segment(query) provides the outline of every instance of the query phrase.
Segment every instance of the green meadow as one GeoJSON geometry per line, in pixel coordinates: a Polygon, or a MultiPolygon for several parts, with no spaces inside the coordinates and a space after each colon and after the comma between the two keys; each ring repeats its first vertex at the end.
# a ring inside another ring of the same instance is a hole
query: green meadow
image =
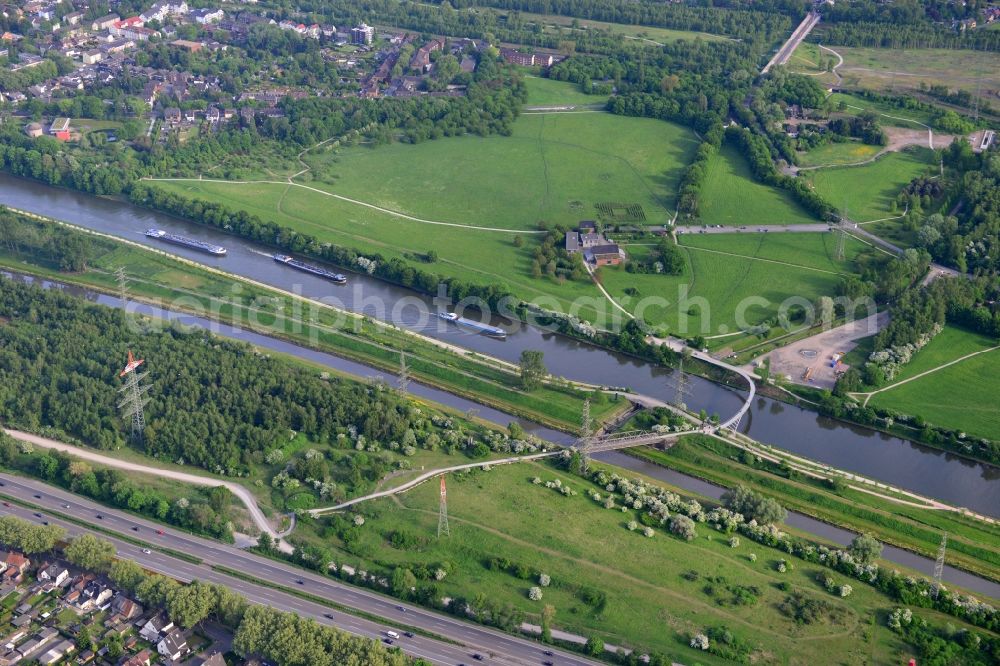
{"type": "Polygon", "coordinates": [[[699,197],[699,220],[710,225],[720,224],[725,226],[814,223],[819,221],[795,203],[786,192],[754,181],[747,160],[732,146],[724,144],[717,155],[710,160],[699,197]]]}
{"type": "Polygon", "coordinates": [[[931,150],[923,148],[910,148],[901,152],[889,153],[869,164],[850,167],[834,167],[803,172],[800,177],[805,178],[824,198],[843,212],[852,221],[865,222],[889,217],[903,212],[895,210],[894,203],[902,188],[913,179],[934,169],[931,150]]]}

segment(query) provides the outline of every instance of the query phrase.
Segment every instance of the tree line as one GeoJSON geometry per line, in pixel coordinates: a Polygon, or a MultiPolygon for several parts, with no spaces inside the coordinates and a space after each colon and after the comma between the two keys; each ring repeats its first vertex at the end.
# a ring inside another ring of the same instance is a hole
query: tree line
{"type": "Polygon", "coordinates": [[[117,409],[120,364],[115,358],[132,348],[152,372],[146,431],[140,447],[145,454],[229,475],[241,475],[287,441],[290,430],[300,432],[315,442],[336,444],[339,435],[351,428],[373,441],[401,440],[409,428],[420,428],[408,403],[393,392],[341,378],[324,379],[311,372],[262,355],[243,344],[217,339],[202,331],[184,331],[172,326],[164,330],[137,331],[122,312],[87,303],[77,297],[0,278],[0,316],[10,323],[0,328],[0,419],[32,431],[47,426],[101,449],[112,450],[127,444],[127,425],[117,409]]]}

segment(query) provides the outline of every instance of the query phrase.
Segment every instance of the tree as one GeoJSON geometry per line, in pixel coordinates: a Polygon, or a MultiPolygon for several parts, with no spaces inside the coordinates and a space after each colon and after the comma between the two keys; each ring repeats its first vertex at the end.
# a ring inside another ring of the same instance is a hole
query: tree
{"type": "Polygon", "coordinates": [[[132,560],[126,560],[117,560],[111,565],[109,576],[112,582],[119,587],[129,592],[134,592],[142,582],[146,579],[146,575],[142,567],[132,560]]]}
{"type": "Polygon", "coordinates": [[[687,541],[693,540],[696,536],[696,530],[694,521],[689,517],[679,514],[675,514],[671,516],[669,523],[669,528],[672,533],[687,541]]]}
{"type": "Polygon", "coordinates": [[[548,374],[544,362],[544,352],[535,350],[525,350],[521,352],[520,361],[520,375],[522,387],[528,390],[535,390],[540,386],[543,378],[548,374]]]}
{"type": "Polygon", "coordinates": [[[107,572],[116,554],[116,550],[113,544],[89,534],[83,534],[70,542],[64,549],[64,554],[68,561],[84,569],[97,572],[107,572]]]}
{"type": "Polygon", "coordinates": [[[745,518],[755,520],[759,523],[768,524],[783,521],[787,514],[784,508],[775,500],[767,498],[744,486],[740,485],[725,492],[722,497],[724,505],[732,511],[743,514],[745,518]]]}
{"type": "Polygon", "coordinates": [[[167,596],[167,611],[170,619],[185,628],[191,628],[199,623],[215,610],[215,603],[217,596],[212,586],[198,581],[194,581],[187,585],[179,585],[170,590],[167,596]]]}
{"type": "Polygon", "coordinates": [[[52,550],[56,542],[63,538],[65,530],[58,526],[50,526],[38,525],[14,516],[0,516],[0,543],[29,555],[52,550]]]}
{"type": "Polygon", "coordinates": [[[851,555],[862,564],[869,564],[881,556],[883,545],[870,534],[865,533],[857,536],[852,541],[848,549],[851,555]]]}
{"type": "Polygon", "coordinates": [[[551,626],[554,619],[556,610],[555,607],[550,604],[545,604],[542,610],[541,617],[541,638],[543,642],[549,643],[552,641],[551,626]]]}
{"type": "Polygon", "coordinates": [[[605,650],[604,641],[600,637],[594,636],[590,636],[587,640],[584,649],[587,654],[596,657],[601,656],[605,650]]]}
{"type": "Polygon", "coordinates": [[[396,567],[393,572],[391,580],[391,589],[396,596],[407,598],[417,583],[417,579],[411,570],[405,567],[396,567]]]}

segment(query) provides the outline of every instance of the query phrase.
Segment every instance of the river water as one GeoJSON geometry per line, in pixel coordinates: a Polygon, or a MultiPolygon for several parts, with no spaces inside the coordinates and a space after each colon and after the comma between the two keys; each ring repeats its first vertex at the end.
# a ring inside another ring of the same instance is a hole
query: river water
{"type": "MultiPolygon", "coordinates": [[[[381,375],[379,370],[344,358],[210,320],[130,300],[127,311],[147,315],[186,326],[207,329],[225,337],[246,342],[261,348],[307,360],[358,377],[376,379],[381,375]]],[[[682,489],[715,499],[722,497],[724,488],[703,480],[629,456],[619,451],[596,453],[595,459],[660,480],[682,489]]],[[[510,415],[469,400],[417,382],[411,382],[408,389],[410,393],[465,412],[476,410],[477,416],[503,427],[513,419],[510,415]]],[[[785,522],[790,526],[842,546],[848,545],[857,534],[790,510],[785,522]]],[[[0,275],[27,283],[58,289],[98,304],[118,308],[122,306],[120,299],[82,288],[0,270],[0,275]]],[[[942,576],[944,581],[1000,600],[1000,584],[947,565],[942,576]]],[[[882,559],[928,574],[932,573],[934,564],[932,560],[897,547],[885,545],[882,559]]],[[[574,438],[563,432],[520,420],[526,430],[550,441],[562,444],[570,443],[574,438]]]]}
{"type": "MultiPolygon", "coordinates": [[[[494,321],[511,331],[504,341],[470,333],[427,315],[440,309],[430,299],[365,275],[349,274],[349,284],[341,287],[270,260],[273,250],[214,229],[130,205],[0,174],[0,203],[42,214],[162,249],[220,269],[311,297],[322,299],[473,350],[516,362],[524,349],[543,350],[545,364],[553,375],[604,385],[626,386],[645,394],[669,399],[673,393],[670,384],[673,371],[535,327],[506,321],[494,321]],[[146,238],[142,233],[151,226],[225,245],[229,254],[223,258],[146,238]]],[[[756,398],[740,429],[756,440],[844,469],[983,513],[1000,516],[1000,468],[971,461],[872,430],[840,422],[766,397],[756,398]]],[[[741,393],[692,376],[688,406],[724,415],[736,412],[743,400],[741,393]]],[[[475,406],[483,414],[485,407],[475,406]]]]}

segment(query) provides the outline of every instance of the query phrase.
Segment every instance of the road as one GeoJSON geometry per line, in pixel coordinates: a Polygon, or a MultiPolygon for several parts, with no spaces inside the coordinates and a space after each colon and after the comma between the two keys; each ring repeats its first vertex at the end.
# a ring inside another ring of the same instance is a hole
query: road
{"type": "Polygon", "coordinates": [[[803,20],[785,43],[781,46],[777,52],[762,70],[761,74],[767,74],[772,67],[785,64],[802,41],[813,29],[820,19],[820,15],[816,12],[810,12],[803,20]]]}
{"type": "MultiPolygon", "coordinates": [[[[131,462],[112,456],[103,454],[88,448],[75,446],[29,433],[3,427],[4,432],[17,439],[29,442],[38,447],[61,451],[82,459],[117,468],[169,478],[193,485],[214,487],[223,485],[242,502],[249,512],[258,529],[269,534],[275,540],[280,541],[294,529],[294,514],[289,528],[282,532],[275,530],[259,507],[254,496],[246,487],[234,482],[131,462]]],[[[290,546],[287,552],[291,552],[290,546]]]]}
{"type": "Polygon", "coordinates": [[[411,626],[445,637],[461,645],[418,636],[402,639],[396,643],[404,652],[440,664],[468,664],[474,652],[488,656],[486,663],[525,666],[539,664],[549,659],[560,666],[593,665],[599,663],[580,656],[554,649],[554,657],[544,656],[545,647],[531,641],[402,602],[367,589],[356,587],[230,546],[192,535],[114,510],[37,481],[0,473],[0,493],[41,507],[43,518],[34,517],[34,510],[15,506],[3,507],[3,511],[37,522],[43,519],[65,527],[72,536],[89,530],[47,512],[56,512],[150,544],[151,554],[142,554],[142,548],[98,532],[93,533],[113,542],[122,557],[135,560],[148,569],[183,580],[195,579],[220,583],[244,595],[252,602],[299,614],[362,636],[379,639],[387,629],[411,626]],[[252,579],[264,580],[293,590],[298,589],[336,604],[387,619],[385,624],[353,616],[256,583],[252,579]],[[158,545],[201,558],[203,563],[198,565],[155,551],[158,545]],[[212,569],[213,564],[242,572],[247,578],[231,576],[212,569]]]}
{"type": "Polygon", "coordinates": [[[831,225],[826,223],[805,223],[803,224],[790,224],[786,225],[778,224],[731,226],[678,225],[675,229],[677,234],[728,234],[744,232],[749,233],[767,232],[782,233],[788,232],[795,233],[823,233],[831,230],[831,225]]]}

